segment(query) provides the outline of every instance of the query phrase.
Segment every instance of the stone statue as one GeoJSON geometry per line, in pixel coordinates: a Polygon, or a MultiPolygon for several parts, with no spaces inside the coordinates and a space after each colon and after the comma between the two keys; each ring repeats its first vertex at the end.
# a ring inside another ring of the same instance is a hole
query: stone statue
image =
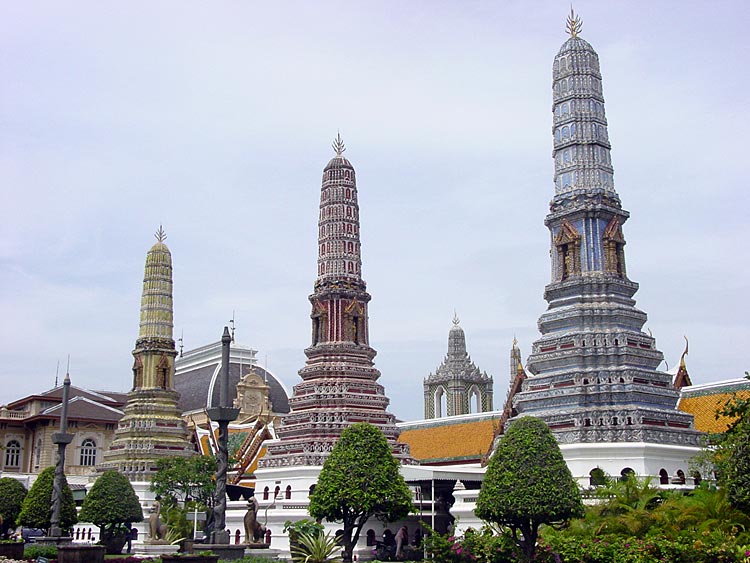
{"type": "Polygon", "coordinates": [[[263,542],[266,531],[265,527],[258,522],[257,517],[259,509],[259,503],[254,495],[248,502],[247,511],[244,517],[245,539],[245,544],[261,543],[263,542]]]}
{"type": "Polygon", "coordinates": [[[161,505],[159,500],[156,500],[149,511],[149,532],[147,542],[150,543],[162,543],[166,542],[167,529],[168,529],[167,525],[162,523],[160,517],[160,511],[161,505]]]}

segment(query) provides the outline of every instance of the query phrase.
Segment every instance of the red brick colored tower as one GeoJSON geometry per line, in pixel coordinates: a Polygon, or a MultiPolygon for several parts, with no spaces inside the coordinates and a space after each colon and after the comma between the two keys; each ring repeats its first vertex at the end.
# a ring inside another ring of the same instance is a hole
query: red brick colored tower
{"type": "Polygon", "coordinates": [[[307,357],[306,365],[298,372],[303,381],[295,386],[289,402],[291,412],[283,418],[278,434],[280,441],[269,445],[267,454],[260,462],[260,467],[276,467],[294,465],[322,465],[343,430],[353,423],[364,421],[379,427],[393,446],[394,452],[405,464],[411,462],[408,446],[396,442],[399,433],[393,415],[386,410],[390,400],[385,396],[383,386],[377,383],[380,373],[372,363],[377,352],[369,346],[368,307],[371,298],[361,277],[361,257],[359,215],[355,170],[343,153],[346,148],[338,135],[333,145],[336,154],[324,168],[319,211],[318,274],[310,300],[312,307],[312,345],[304,351],[307,357]]]}

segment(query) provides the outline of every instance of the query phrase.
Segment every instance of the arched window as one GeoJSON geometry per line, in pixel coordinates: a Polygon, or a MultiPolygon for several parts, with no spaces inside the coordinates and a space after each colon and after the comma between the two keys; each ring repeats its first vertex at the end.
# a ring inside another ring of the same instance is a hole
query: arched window
{"type": "Polygon", "coordinates": [[[702,477],[699,471],[693,471],[692,476],[692,477],[696,486],[700,485],[701,481],[702,481],[702,477]]]}
{"type": "Polygon", "coordinates": [[[313,492],[314,493],[316,486],[316,484],[312,484],[309,488],[309,496],[312,496],[313,492]]]}
{"type": "Polygon", "coordinates": [[[269,498],[269,488],[270,487],[266,486],[263,491],[263,500],[268,500],[269,498]]]}
{"type": "Polygon", "coordinates": [[[372,546],[376,545],[376,538],[375,531],[372,529],[368,529],[366,533],[366,536],[367,546],[372,546]]]}
{"type": "Polygon", "coordinates": [[[80,466],[92,466],[96,465],[96,442],[92,439],[86,439],[81,443],[80,458],[80,466]]]}
{"type": "Polygon", "coordinates": [[[632,468],[626,467],[621,472],[620,481],[627,481],[629,477],[635,476],[635,472],[632,468]]]}
{"type": "Polygon", "coordinates": [[[291,499],[292,492],[292,488],[290,484],[286,487],[285,494],[285,499],[291,499]]]}
{"type": "Polygon", "coordinates": [[[666,469],[662,468],[659,472],[659,474],[660,484],[664,485],[665,484],[669,484],[669,475],[666,469]]]}
{"type": "Polygon", "coordinates": [[[280,486],[277,485],[274,490],[274,499],[277,499],[279,496],[280,490],[280,486]]]}
{"type": "Polygon", "coordinates": [[[469,393],[469,413],[473,414],[482,412],[481,403],[481,396],[478,389],[473,386],[469,393]]]}
{"type": "Polygon", "coordinates": [[[6,444],[5,459],[5,467],[19,467],[20,465],[21,444],[16,440],[11,440],[6,444]]]}
{"type": "Polygon", "coordinates": [[[435,392],[434,400],[435,406],[435,418],[439,418],[447,416],[447,399],[444,387],[439,387],[435,392]]]}
{"type": "Polygon", "coordinates": [[[684,485],[686,482],[686,477],[684,471],[680,469],[678,469],[676,473],[675,477],[673,481],[676,484],[684,485]]]}

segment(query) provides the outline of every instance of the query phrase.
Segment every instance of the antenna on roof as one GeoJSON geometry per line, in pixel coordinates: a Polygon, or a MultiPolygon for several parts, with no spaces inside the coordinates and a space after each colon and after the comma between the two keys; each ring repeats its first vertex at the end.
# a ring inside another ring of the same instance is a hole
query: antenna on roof
{"type": "Polygon", "coordinates": [[[232,313],[232,317],[229,322],[229,323],[231,327],[231,342],[234,343],[235,341],[235,313],[234,309],[232,313]]]}
{"type": "Polygon", "coordinates": [[[178,339],[180,352],[179,353],[179,357],[183,357],[184,339],[183,340],[184,333],[184,329],[182,329],[180,338],[178,339]]]}
{"type": "Polygon", "coordinates": [[[55,388],[58,386],[59,374],[59,360],[58,358],[57,363],[54,388],[55,388]]]}
{"type": "Polygon", "coordinates": [[[67,357],[66,377],[66,379],[69,379],[70,363],[70,354],[68,354],[67,357]]]}

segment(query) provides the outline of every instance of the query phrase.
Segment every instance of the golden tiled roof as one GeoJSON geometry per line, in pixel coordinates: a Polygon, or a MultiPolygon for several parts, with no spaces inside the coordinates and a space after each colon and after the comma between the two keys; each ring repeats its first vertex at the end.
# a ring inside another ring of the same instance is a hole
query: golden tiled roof
{"type": "Polygon", "coordinates": [[[409,444],[412,457],[422,462],[432,462],[469,460],[478,460],[486,453],[492,441],[497,419],[487,418],[482,420],[459,423],[453,423],[448,419],[436,419],[434,424],[414,427],[402,430],[398,441],[409,444]]]}
{"type": "MultiPolygon", "coordinates": [[[[678,408],[683,411],[693,415],[694,419],[695,428],[700,431],[713,433],[722,432],[726,430],[733,419],[726,417],[721,417],[717,420],[715,415],[717,411],[725,405],[728,400],[732,398],[732,392],[716,392],[690,396],[692,395],[684,395],[679,402],[678,408]]],[[[743,398],[750,398],[750,390],[741,389],[736,391],[737,396],[743,398]]]]}

